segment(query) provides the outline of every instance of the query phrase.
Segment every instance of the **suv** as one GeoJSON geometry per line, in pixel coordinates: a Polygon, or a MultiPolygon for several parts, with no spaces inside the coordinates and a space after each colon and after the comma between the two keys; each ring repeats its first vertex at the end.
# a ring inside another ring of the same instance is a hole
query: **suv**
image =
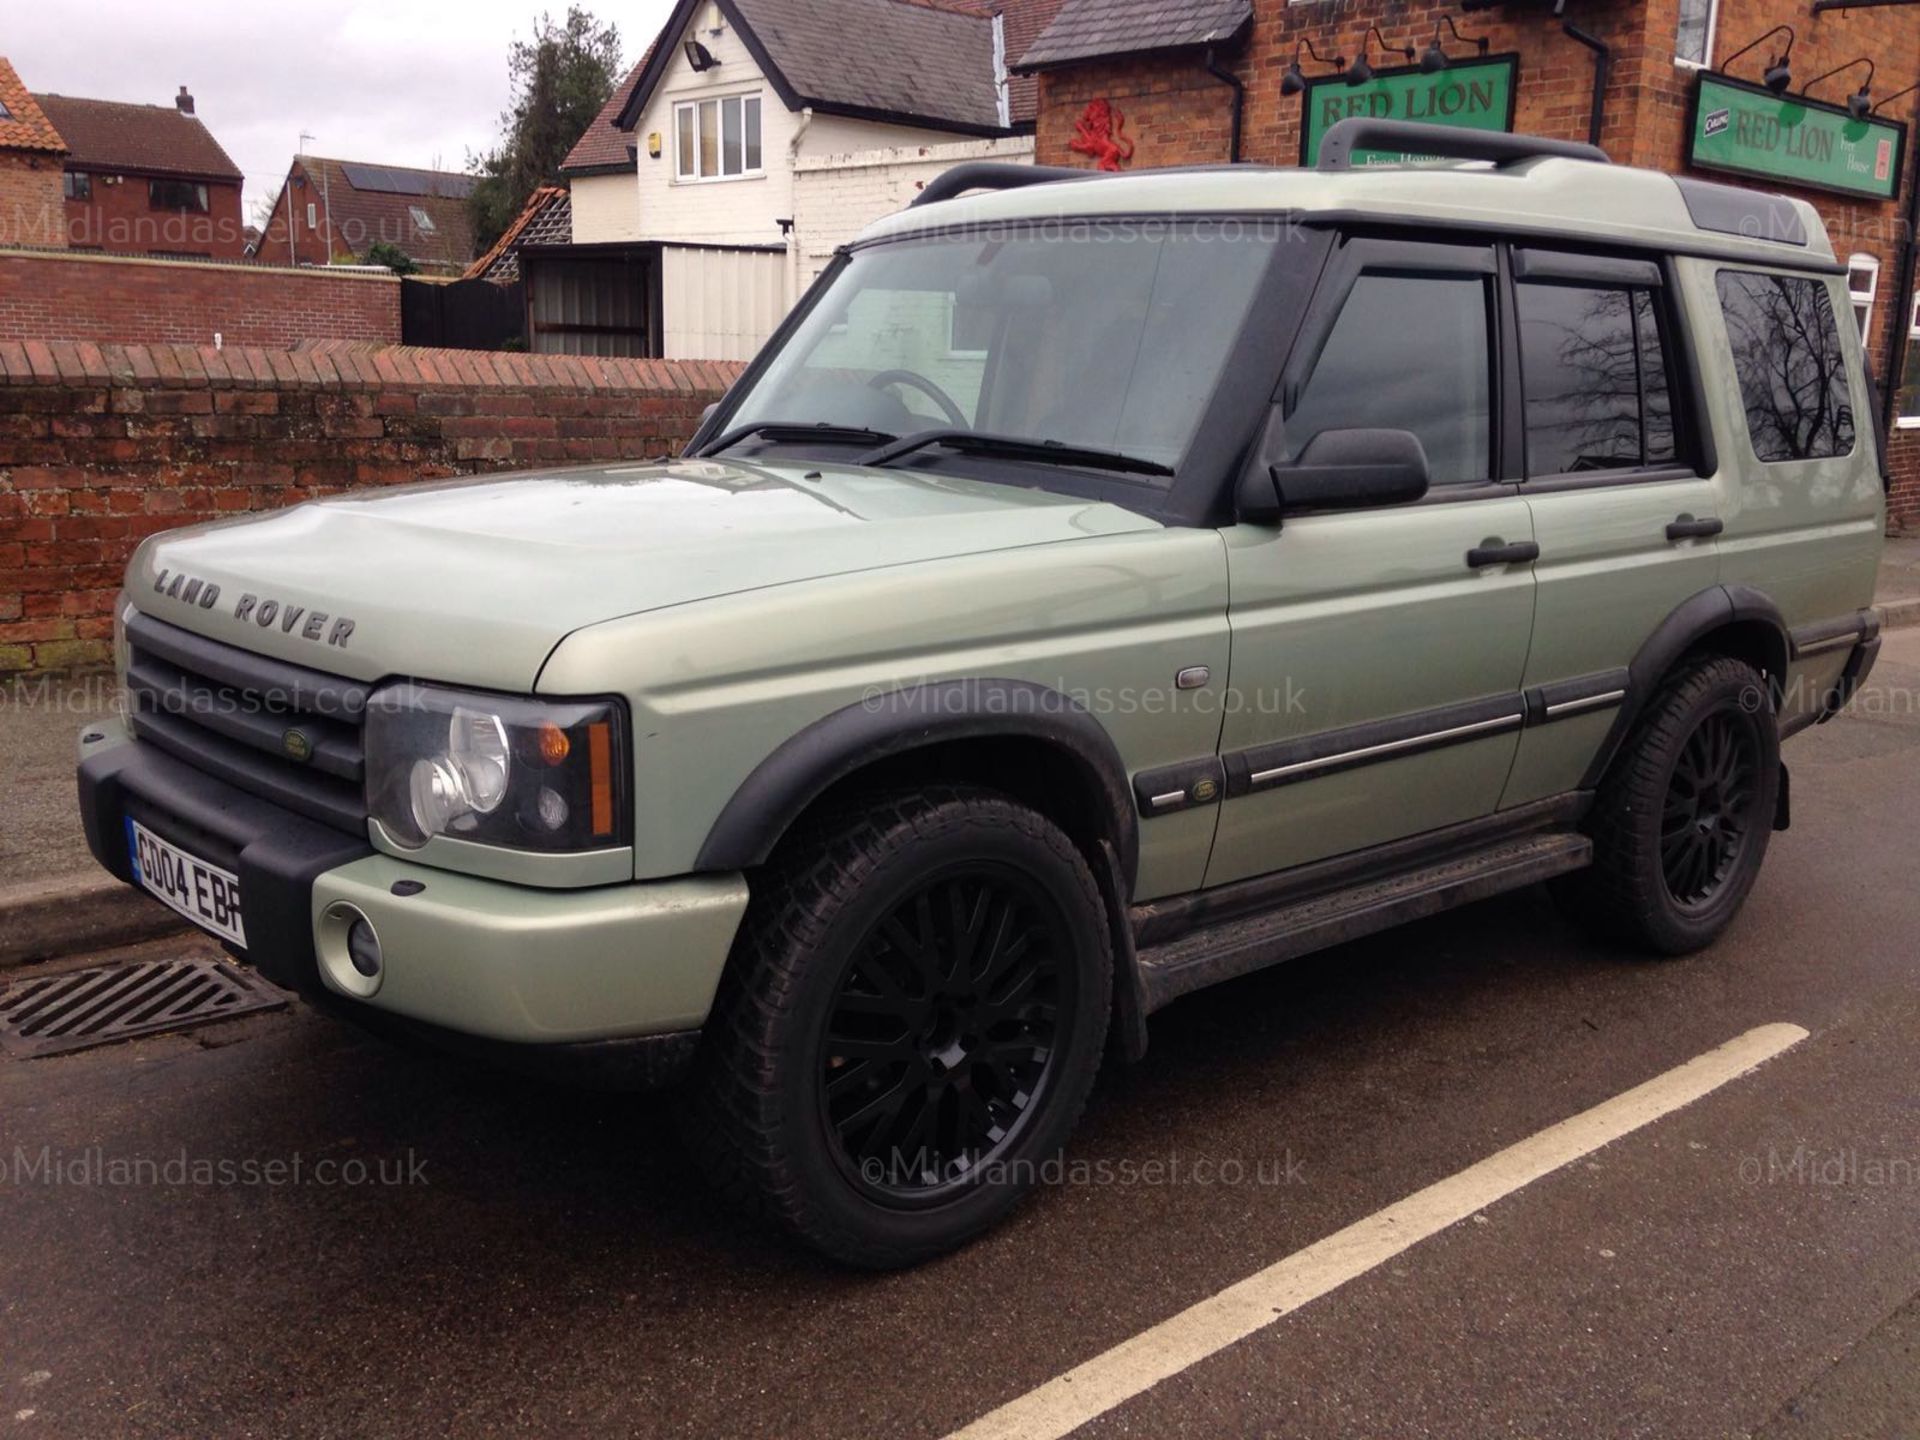
{"type": "Polygon", "coordinates": [[[1141,1056],[1150,1013],[1192,990],[1443,908],[1537,882],[1625,945],[1668,956],[1707,945],[1734,919],[1789,808],[1780,740],[1842,707],[1876,657],[1873,587],[1885,514],[1867,384],[1838,262],[1805,202],[1612,165],[1586,145],[1349,119],[1329,133],[1318,170],[1235,168],[1116,175],[965,165],[841,251],[676,461],[485,477],[324,501],[150,538],[132,559],[117,628],[128,723],[82,736],[79,791],[92,852],[279,982],[366,1021],[639,1083],[684,1080],[688,1135],[723,1190],[845,1262],[904,1265],[957,1245],[1001,1218],[1072,1131],[1106,1049],[1141,1056]],[[1406,151],[1468,163],[1361,167],[1355,151],[1406,151]]]}

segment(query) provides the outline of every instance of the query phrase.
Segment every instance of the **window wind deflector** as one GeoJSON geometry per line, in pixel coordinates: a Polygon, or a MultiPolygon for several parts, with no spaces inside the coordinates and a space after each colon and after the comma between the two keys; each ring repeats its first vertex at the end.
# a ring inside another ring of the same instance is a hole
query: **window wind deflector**
{"type": "Polygon", "coordinates": [[[861,456],[857,463],[869,466],[885,466],[908,455],[935,446],[973,454],[1157,476],[1171,476],[1174,469],[1156,461],[1112,451],[1077,446],[1054,440],[1030,439],[955,428],[938,428],[912,433],[861,456]]]}
{"type": "Polygon", "coordinates": [[[716,454],[745,439],[758,437],[778,442],[815,441],[870,445],[885,445],[896,440],[892,434],[859,427],[838,425],[824,422],[784,421],[759,421],[737,426],[701,447],[697,455],[702,458],[716,454]]]}

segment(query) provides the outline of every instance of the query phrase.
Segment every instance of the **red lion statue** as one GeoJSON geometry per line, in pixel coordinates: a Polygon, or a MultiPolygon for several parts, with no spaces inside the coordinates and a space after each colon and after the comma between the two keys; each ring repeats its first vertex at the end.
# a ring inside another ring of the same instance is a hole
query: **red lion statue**
{"type": "Polygon", "coordinates": [[[1118,171],[1134,154],[1134,141],[1124,135],[1124,114],[1106,99],[1100,98],[1089,102],[1075,124],[1074,134],[1069,142],[1069,150],[1094,158],[1098,169],[1105,171],[1118,171]]]}

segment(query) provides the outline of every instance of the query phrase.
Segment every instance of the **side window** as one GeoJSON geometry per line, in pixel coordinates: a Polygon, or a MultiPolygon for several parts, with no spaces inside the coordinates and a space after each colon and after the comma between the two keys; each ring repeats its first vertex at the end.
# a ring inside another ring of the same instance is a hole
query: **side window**
{"type": "Polygon", "coordinates": [[[1826,284],[1813,279],[1722,269],[1716,281],[1752,443],[1761,461],[1776,462],[1850,454],[1855,444],[1855,423],[1839,328],[1826,284]]]}
{"type": "Polygon", "coordinates": [[[1487,279],[1477,275],[1408,275],[1364,273],[1355,281],[1322,351],[1285,421],[1284,459],[1296,458],[1314,436],[1328,429],[1387,428],[1409,430],[1421,440],[1435,485],[1488,480],[1491,462],[1491,393],[1487,279]]]}
{"type": "Polygon", "coordinates": [[[1652,293],[1647,288],[1525,280],[1516,286],[1524,389],[1528,473],[1535,476],[1673,464],[1676,458],[1673,407],[1657,309],[1652,293]]]}

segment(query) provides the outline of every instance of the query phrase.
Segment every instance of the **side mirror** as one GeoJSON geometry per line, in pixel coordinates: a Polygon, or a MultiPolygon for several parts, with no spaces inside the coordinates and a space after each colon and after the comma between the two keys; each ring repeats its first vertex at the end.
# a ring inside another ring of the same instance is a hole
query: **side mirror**
{"type": "Polygon", "coordinates": [[[719,407],[719,402],[715,401],[707,404],[700,413],[699,426],[704,427],[709,423],[719,407]]]}
{"type": "Polygon", "coordinates": [[[1323,509],[1355,509],[1408,503],[1423,498],[1430,486],[1430,472],[1420,440],[1409,431],[1390,429],[1333,429],[1314,435],[1295,462],[1270,465],[1268,471],[1280,510],[1287,512],[1323,509]]]}

